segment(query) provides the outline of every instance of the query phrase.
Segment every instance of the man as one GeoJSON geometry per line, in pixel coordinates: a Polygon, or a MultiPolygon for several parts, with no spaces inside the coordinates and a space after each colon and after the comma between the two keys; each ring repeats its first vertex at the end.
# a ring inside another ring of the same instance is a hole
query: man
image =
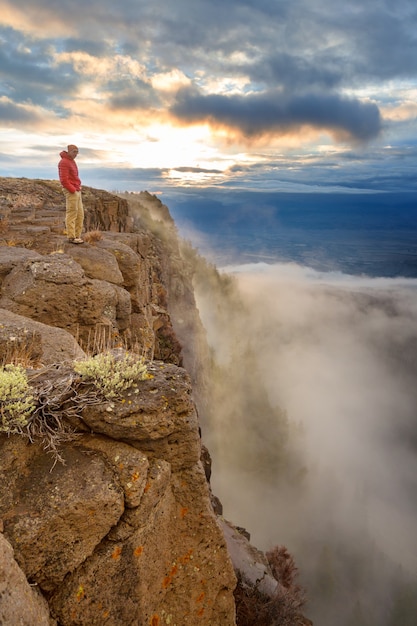
{"type": "Polygon", "coordinates": [[[67,151],[62,151],[60,154],[61,159],[58,165],[59,177],[66,200],[66,230],[69,243],[80,244],[85,243],[81,237],[83,226],[84,216],[84,212],[81,194],[81,181],[79,177],[77,164],[75,163],[75,159],[78,153],[78,147],[72,144],[67,146],[67,151]]]}

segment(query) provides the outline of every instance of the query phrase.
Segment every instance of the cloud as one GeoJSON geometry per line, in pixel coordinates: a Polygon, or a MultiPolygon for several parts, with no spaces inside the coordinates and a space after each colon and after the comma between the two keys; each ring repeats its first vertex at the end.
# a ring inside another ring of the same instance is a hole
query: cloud
{"type": "Polygon", "coordinates": [[[32,103],[36,105],[48,107],[55,111],[63,109],[59,101],[64,102],[67,97],[76,90],[80,82],[80,77],[76,75],[73,66],[67,62],[57,65],[53,50],[49,42],[44,42],[24,36],[23,34],[6,29],[0,29],[0,41],[3,40],[3,44],[0,49],[0,76],[2,77],[1,94],[6,95],[14,100],[16,104],[23,104],[32,103]]]}
{"type": "Polygon", "coordinates": [[[152,107],[157,107],[159,104],[158,98],[154,91],[145,83],[139,80],[133,81],[129,80],[123,81],[116,79],[106,86],[110,93],[108,102],[110,109],[117,111],[130,111],[137,112],[144,109],[148,109],[152,107]]]}
{"type": "Polygon", "coordinates": [[[414,577],[417,572],[416,554],[410,549],[417,529],[417,505],[415,498],[417,463],[417,426],[415,421],[417,361],[417,280],[360,278],[336,273],[322,273],[293,264],[260,264],[228,268],[230,280],[207,281],[201,275],[196,277],[197,303],[217,366],[223,368],[214,379],[209,422],[202,430],[213,458],[212,489],[224,504],[224,516],[247,528],[255,545],[265,549],[282,542],[293,551],[308,588],[309,601],[316,611],[335,612],[312,620],[321,624],[351,624],[349,611],[340,611],[340,606],[353,606],[358,599],[369,616],[383,608],[386,613],[374,622],[384,626],[389,613],[392,591],[400,566],[414,577]],[[351,574],[356,567],[374,581],[365,601],[362,596],[363,584],[353,588],[351,574]],[[333,577],[332,593],[326,596],[323,589],[313,587],[321,576],[333,577]],[[327,552],[333,564],[321,560],[327,552]]]}
{"type": "MultiPolygon", "coordinates": [[[[376,165],[385,166],[364,149],[364,143],[409,144],[415,132],[414,112],[417,47],[413,27],[416,11],[408,2],[349,3],[327,0],[314,3],[304,0],[288,3],[241,0],[201,2],[178,0],[173,11],[166,11],[166,3],[122,0],[116,6],[107,0],[86,2],[64,0],[58,4],[40,0],[34,4],[16,0],[0,0],[2,23],[0,30],[0,93],[18,106],[35,106],[45,111],[43,132],[63,136],[70,125],[100,148],[107,137],[112,146],[115,136],[134,137],[139,143],[146,134],[159,138],[161,153],[173,153],[171,130],[204,125],[207,134],[194,135],[194,149],[178,154],[178,166],[209,169],[212,161],[215,169],[222,161],[225,183],[230,182],[234,163],[238,168],[259,159],[266,173],[273,171],[273,161],[300,167],[300,156],[314,155],[309,164],[324,163],[323,178],[342,172],[347,160],[332,151],[332,146],[355,142],[362,153],[361,168],[365,180],[377,180],[376,165]],[[327,166],[329,153],[335,159],[334,169],[327,166]]],[[[23,133],[16,146],[24,141],[27,128],[16,113],[14,131],[23,133]]],[[[405,154],[404,172],[415,170],[415,158],[405,154]]],[[[138,161],[128,153],[124,162],[136,167],[138,161]]],[[[14,150],[17,167],[20,151],[14,150]]],[[[267,174],[265,185],[274,183],[267,174]]],[[[393,185],[401,184],[395,173],[393,185]]],[[[160,163],[163,168],[167,163],[161,156],[160,163]]]]}
{"type": "Polygon", "coordinates": [[[175,167],[177,168],[172,168],[176,171],[181,172],[202,173],[217,173],[215,174],[221,173],[221,170],[215,169],[211,169],[195,167],[175,167]]]}
{"type": "Polygon", "coordinates": [[[332,94],[323,95],[312,93],[301,96],[285,96],[278,92],[273,92],[243,96],[205,95],[190,89],[184,89],[179,92],[176,104],[172,107],[171,112],[181,121],[191,123],[208,121],[215,125],[220,125],[239,130],[244,135],[249,138],[264,134],[285,133],[295,128],[299,129],[306,125],[326,130],[343,132],[358,140],[368,140],[378,135],[381,130],[381,120],[378,108],[375,104],[362,102],[332,94]]]}
{"type": "Polygon", "coordinates": [[[5,127],[14,126],[18,124],[28,128],[32,125],[40,127],[44,120],[43,116],[34,107],[17,104],[5,97],[0,97],[0,121],[5,127]]]}

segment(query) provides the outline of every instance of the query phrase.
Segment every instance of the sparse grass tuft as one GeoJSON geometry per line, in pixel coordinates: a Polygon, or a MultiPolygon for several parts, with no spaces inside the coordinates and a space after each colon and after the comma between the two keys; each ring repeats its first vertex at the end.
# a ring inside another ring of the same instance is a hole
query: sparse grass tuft
{"type": "Polygon", "coordinates": [[[39,359],[40,355],[35,333],[24,329],[23,330],[17,329],[15,333],[9,333],[7,339],[1,341],[0,348],[0,368],[10,364],[17,366],[19,365],[25,368],[35,368],[39,366],[39,359]]]}
{"type": "Polygon", "coordinates": [[[39,347],[36,340],[37,335],[24,331],[9,336],[7,341],[3,341],[0,359],[0,434],[27,436],[31,442],[39,441],[46,451],[52,455],[54,464],[58,461],[64,463],[61,448],[62,444],[74,440],[79,436],[78,430],[81,410],[88,405],[101,403],[105,399],[117,399],[126,390],[149,377],[143,357],[131,351],[127,352],[124,348],[109,350],[81,361],[76,361],[72,366],[66,363],[43,366],[39,363],[39,347]]]}

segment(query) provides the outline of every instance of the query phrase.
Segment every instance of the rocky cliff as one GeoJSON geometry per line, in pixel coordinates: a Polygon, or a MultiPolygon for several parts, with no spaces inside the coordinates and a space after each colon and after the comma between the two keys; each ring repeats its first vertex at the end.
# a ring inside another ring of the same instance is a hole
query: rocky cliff
{"type": "MultiPolygon", "coordinates": [[[[13,362],[24,366],[36,403],[36,426],[22,434],[0,431],[0,624],[76,626],[202,625],[221,626],[248,623],[236,618],[237,578],[241,589],[248,585],[269,599],[278,593],[281,603],[286,591],[264,555],[253,550],[244,536],[218,516],[222,508],[209,491],[210,458],[201,441],[197,407],[203,400],[208,353],[192,289],[192,267],[181,254],[175,228],[166,206],[148,192],[122,197],[84,187],[86,243],[79,247],[67,243],[64,231],[65,204],[58,182],[0,178],[0,366],[13,362]],[[82,382],[74,367],[74,361],[105,352],[120,356],[130,352],[146,359],[148,375],[113,398],[104,397],[82,382]]],[[[292,624],[305,623],[297,612],[292,624]]]]}

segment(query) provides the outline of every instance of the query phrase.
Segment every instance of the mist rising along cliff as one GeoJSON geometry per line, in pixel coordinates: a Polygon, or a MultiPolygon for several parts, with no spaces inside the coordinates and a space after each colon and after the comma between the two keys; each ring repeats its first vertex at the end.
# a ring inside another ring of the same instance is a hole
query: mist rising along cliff
{"type": "MultiPolygon", "coordinates": [[[[196,305],[192,280],[196,262],[205,265],[190,247],[180,242],[167,208],[156,198],[145,192],[122,197],[89,188],[82,190],[86,216],[85,245],[73,247],[64,236],[64,200],[57,181],[0,179],[0,523],[0,622],[8,625],[107,626],[217,625],[309,624],[301,615],[303,596],[296,582],[296,566],[282,545],[265,554],[250,545],[245,531],[222,519],[222,505],[210,490],[211,458],[203,444],[209,421],[212,360],[196,305]]],[[[207,275],[216,280],[216,271],[207,267],[207,275]]]]}

